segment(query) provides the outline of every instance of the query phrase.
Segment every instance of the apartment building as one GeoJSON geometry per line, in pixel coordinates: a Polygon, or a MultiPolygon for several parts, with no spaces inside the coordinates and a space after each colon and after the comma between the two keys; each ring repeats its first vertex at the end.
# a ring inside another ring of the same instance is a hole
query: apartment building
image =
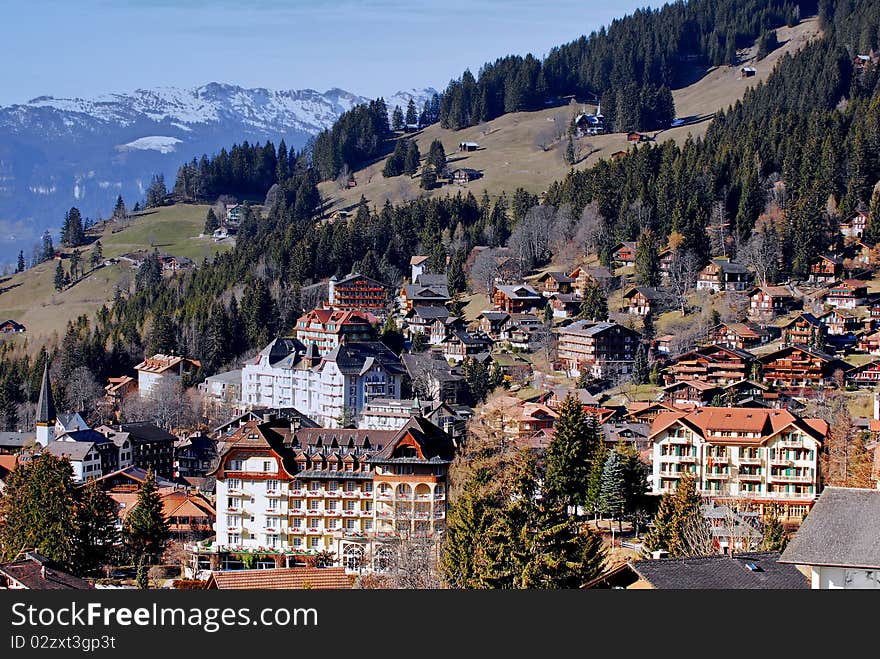
{"type": "Polygon", "coordinates": [[[240,553],[261,549],[289,564],[298,555],[327,551],[334,551],[338,562],[351,572],[385,569],[389,555],[386,543],[403,535],[432,537],[444,530],[446,509],[446,473],[454,454],[453,439],[424,417],[414,416],[398,430],[300,428],[289,421],[268,415],[262,421],[250,420],[229,437],[216,469],[217,501],[216,542],[209,547],[191,546],[192,572],[240,567],[240,553]]]}
{"type": "Polygon", "coordinates": [[[641,336],[638,332],[613,322],[597,322],[581,320],[558,330],[558,359],[563,369],[571,375],[576,376],[585,371],[597,378],[608,377],[617,373],[628,373],[631,369],[641,336]]]}
{"type": "Polygon", "coordinates": [[[364,341],[374,339],[374,331],[367,314],[356,311],[342,311],[329,308],[317,308],[303,315],[297,320],[295,334],[298,341],[308,348],[311,344],[315,344],[320,355],[327,354],[344,342],[364,341]]]}
{"type": "Polygon", "coordinates": [[[674,491],[683,473],[689,471],[695,474],[701,494],[714,499],[748,500],[758,507],[775,503],[785,518],[799,521],[818,495],[820,482],[819,453],[828,433],[828,423],[819,419],[801,418],[786,410],[775,409],[721,407],[702,407],[691,412],[677,411],[662,411],[653,421],[649,438],[652,444],[653,464],[652,492],[657,495],[674,491]]]}

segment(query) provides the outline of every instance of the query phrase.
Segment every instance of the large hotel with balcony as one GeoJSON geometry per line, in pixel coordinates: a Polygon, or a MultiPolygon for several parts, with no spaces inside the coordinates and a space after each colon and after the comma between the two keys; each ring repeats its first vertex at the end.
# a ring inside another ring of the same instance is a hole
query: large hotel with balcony
{"type": "Polygon", "coordinates": [[[190,546],[190,572],[195,576],[210,570],[291,565],[311,553],[334,552],[336,561],[352,573],[384,569],[390,557],[388,543],[402,537],[437,537],[445,529],[447,469],[455,453],[452,438],[422,416],[414,416],[399,430],[300,428],[290,420],[268,417],[247,422],[229,437],[215,472],[217,504],[216,541],[190,546]]]}
{"type": "Polygon", "coordinates": [[[652,423],[650,437],[653,444],[653,493],[658,495],[674,491],[683,473],[689,471],[695,474],[702,495],[718,500],[743,500],[761,507],[775,503],[782,517],[798,522],[818,497],[820,484],[819,453],[828,433],[828,423],[819,419],[801,418],[785,410],[754,408],[702,407],[691,412],[675,411],[661,412],[652,423]]]}

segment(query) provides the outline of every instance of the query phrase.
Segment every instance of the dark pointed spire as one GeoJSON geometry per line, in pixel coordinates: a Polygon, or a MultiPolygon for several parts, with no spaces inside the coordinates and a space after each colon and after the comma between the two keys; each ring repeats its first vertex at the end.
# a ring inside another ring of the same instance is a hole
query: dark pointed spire
{"type": "Polygon", "coordinates": [[[38,403],[36,413],[36,423],[53,424],[57,418],[55,406],[49,379],[48,368],[48,360],[44,365],[44,369],[38,403]]]}

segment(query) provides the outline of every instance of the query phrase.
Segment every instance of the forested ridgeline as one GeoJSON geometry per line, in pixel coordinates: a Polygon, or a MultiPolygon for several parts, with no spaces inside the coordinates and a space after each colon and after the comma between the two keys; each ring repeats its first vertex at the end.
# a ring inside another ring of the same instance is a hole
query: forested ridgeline
{"type": "MultiPolygon", "coordinates": [[[[474,245],[509,246],[525,268],[547,264],[555,249],[551,241],[605,257],[612,242],[639,238],[659,249],[668,244],[700,266],[712,254],[740,255],[750,263],[762,257],[770,278],[804,274],[812,257],[836,239],[835,222],[861,204],[870,204],[872,186],[880,177],[880,98],[875,67],[853,68],[852,52],[877,49],[880,4],[866,1],[825,4],[819,9],[826,37],[781,60],[777,71],[727,112],[719,113],[703,140],[634,147],[627,156],[576,172],[550,187],[544,204],[522,189],[492,200],[485,194],[423,199],[371,210],[364,201],[350,219],[322,220],[318,170],[307,152],[291,154],[283,145],[243,145],[194,165],[213,181],[213,193],[268,193],[260,213],[246,203],[236,247],[193,270],[164,278],[156,258],[147,259],[137,272],[132,292],[121,292],[92,319],[79,318],[42,359],[51,358],[57,382],[82,382],[85,370],[97,381],[127,372],[148,352],[178,352],[202,361],[204,376],[291,329],[294,319],[311,304],[309,284],[355,270],[393,284],[399,283],[413,254],[428,254],[432,268],[441,269],[449,258],[448,277],[453,292],[466,289],[465,258],[474,245]]],[[[7,428],[15,428],[16,404],[35,400],[34,376],[43,365],[7,347],[0,365],[0,401],[7,428]]],[[[880,203],[872,204],[868,233],[878,236],[880,203]]],[[[62,408],[76,392],[58,391],[62,408]]]]}

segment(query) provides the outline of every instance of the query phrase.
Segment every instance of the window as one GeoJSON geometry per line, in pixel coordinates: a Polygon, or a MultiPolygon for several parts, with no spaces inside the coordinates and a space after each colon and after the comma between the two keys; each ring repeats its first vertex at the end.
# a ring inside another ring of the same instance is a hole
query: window
{"type": "Polygon", "coordinates": [[[277,491],[280,486],[280,481],[272,479],[266,481],[266,487],[267,491],[277,491]]]}
{"type": "MultiPolygon", "coordinates": [[[[331,491],[336,491],[338,488],[338,482],[335,480],[330,480],[328,486],[328,490],[331,491]]],[[[331,464],[331,470],[335,469],[335,464],[331,464]]]]}
{"type": "Polygon", "coordinates": [[[303,544],[302,538],[297,537],[293,539],[293,547],[296,548],[300,548],[304,545],[303,544]]]}
{"type": "Polygon", "coordinates": [[[274,461],[270,460],[267,460],[263,461],[263,471],[266,472],[270,472],[274,470],[274,461]]]}
{"type": "Polygon", "coordinates": [[[272,498],[268,500],[268,506],[267,506],[269,510],[278,510],[279,506],[279,499],[275,498],[272,498]]]}
{"type": "Polygon", "coordinates": [[[308,506],[310,510],[318,510],[320,501],[317,499],[310,499],[309,502],[309,506],[308,506]]]}
{"type": "Polygon", "coordinates": [[[309,547],[313,549],[317,549],[319,547],[320,539],[321,538],[313,537],[309,539],[309,547]]]}
{"type": "Polygon", "coordinates": [[[242,471],[243,461],[240,459],[235,459],[230,461],[230,470],[235,471],[242,471]]]}
{"type": "Polygon", "coordinates": [[[239,545],[241,542],[241,535],[237,533],[233,533],[235,534],[229,534],[228,539],[229,537],[229,544],[232,545],[239,545]]]}
{"type": "Polygon", "coordinates": [[[337,510],[337,501],[332,499],[326,502],[326,509],[329,510],[337,510]]]}

